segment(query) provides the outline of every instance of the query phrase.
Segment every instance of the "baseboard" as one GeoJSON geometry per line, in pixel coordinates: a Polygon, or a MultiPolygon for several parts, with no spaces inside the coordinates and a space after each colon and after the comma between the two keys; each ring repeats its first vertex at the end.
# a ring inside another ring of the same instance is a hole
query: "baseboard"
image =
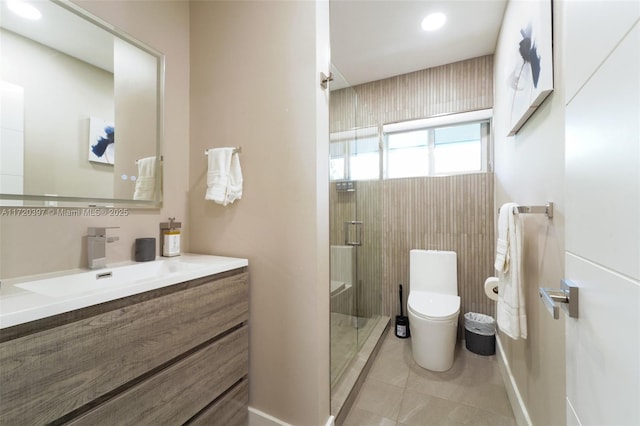
{"type": "MultiPolygon", "coordinates": [[[[291,425],[278,419],[259,410],[249,407],[248,412],[249,410],[249,426],[291,426],[291,425]]],[[[327,421],[325,426],[335,426],[335,420],[334,416],[330,416],[327,421]]]]}
{"type": "Polygon", "coordinates": [[[293,426],[261,411],[251,407],[247,410],[249,411],[249,426],[293,426]]]}
{"type": "Polygon", "coordinates": [[[507,360],[499,338],[496,338],[496,343],[498,355],[498,363],[508,396],[518,426],[533,426],[526,406],[519,391],[509,364],[507,360]]]}

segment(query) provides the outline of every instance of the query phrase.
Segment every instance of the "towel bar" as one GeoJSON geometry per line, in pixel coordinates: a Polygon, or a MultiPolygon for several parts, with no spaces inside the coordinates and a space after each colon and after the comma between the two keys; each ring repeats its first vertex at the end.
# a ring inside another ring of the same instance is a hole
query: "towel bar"
{"type": "MultiPolygon", "coordinates": [[[[135,164],[138,164],[140,160],[135,160],[135,164]]],[[[163,156],[160,156],[160,161],[163,161],[163,156]]]]}
{"type": "Polygon", "coordinates": [[[541,206],[519,206],[515,207],[513,213],[536,214],[546,214],[549,219],[553,218],[553,202],[550,202],[545,205],[541,206]]]}
{"type": "MultiPolygon", "coordinates": [[[[242,148],[240,145],[239,147],[235,147],[233,151],[234,154],[238,153],[237,154],[241,153],[242,149],[242,148]]],[[[205,150],[204,153],[206,155],[208,155],[208,150],[205,150]]]]}

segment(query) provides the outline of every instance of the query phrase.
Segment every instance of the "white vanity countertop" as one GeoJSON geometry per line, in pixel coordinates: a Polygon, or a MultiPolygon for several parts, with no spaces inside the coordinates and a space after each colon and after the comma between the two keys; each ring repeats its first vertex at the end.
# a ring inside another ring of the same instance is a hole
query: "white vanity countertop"
{"type": "Polygon", "coordinates": [[[184,254],[170,258],[159,257],[153,262],[127,262],[110,265],[105,268],[94,270],[83,269],[4,280],[0,282],[0,329],[6,328],[63,313],[157,289],[191,280],[248,266],[248,259],[194,254],[184,254]],[[111,277],[96,279],[97,274],[106,275],[112,273],[111,277]]]}

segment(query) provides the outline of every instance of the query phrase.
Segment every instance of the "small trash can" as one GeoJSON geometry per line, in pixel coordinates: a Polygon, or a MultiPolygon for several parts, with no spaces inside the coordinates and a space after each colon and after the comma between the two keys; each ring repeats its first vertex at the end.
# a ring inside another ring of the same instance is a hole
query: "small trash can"
{"type": "Polygon", "coordinates": [[[493,317],[479,313],[469,312],[464,315],[465,320],[464,324],[465,332],[465,345],[467,350],[480,355],[495,355],[495,321],[493,317]]]}

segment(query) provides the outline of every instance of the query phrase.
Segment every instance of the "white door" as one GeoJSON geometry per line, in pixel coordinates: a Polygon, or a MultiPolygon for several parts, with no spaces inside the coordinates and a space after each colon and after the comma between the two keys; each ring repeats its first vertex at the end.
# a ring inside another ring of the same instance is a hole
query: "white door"
{"type": "Polygon", "coordinates": [[[579,318],[575,319],[565,315],[566,327],[567,421],[568,425],[640,425],[640,68],[640,1],[628,1],[565,1],[563,12],[563,50],[566,90],[566,133],[565,137],[566,191],[566,256],[565,277],[579,286],[579,318]]]}

